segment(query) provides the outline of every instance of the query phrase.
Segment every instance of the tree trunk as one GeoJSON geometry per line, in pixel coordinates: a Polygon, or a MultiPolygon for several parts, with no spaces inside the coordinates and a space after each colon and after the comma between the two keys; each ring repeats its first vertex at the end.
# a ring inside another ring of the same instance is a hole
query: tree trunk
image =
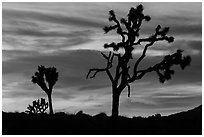
{"type": "Polygon", "coordinates": [[[119,114],[119,100],[120,94],[118,94],[118,93],[114,91],[112,97],[112,116],[113,118],[117,118],[119,114]]]}
{"type": "Polygon", "coordinates": [[[48,98],[49,104],[50,115],[54,114],[53,113],[52,100],[51,94],[48,94],[48,98]]]}

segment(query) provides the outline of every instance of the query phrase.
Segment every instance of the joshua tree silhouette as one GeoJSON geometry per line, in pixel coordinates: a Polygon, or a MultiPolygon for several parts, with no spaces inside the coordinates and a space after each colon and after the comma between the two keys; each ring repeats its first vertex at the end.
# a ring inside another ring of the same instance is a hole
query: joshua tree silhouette
{"type": "Polygon", "coordinates": [[[50,114],[53,114],[52,100],[51,96],[53,87],[54,86],[58,79],[58,72],[57,72],[55,67],[49,67],[47,68],[41,65],[42,66],[38,66],[38,72],[35,73],[35,76],[32,76],[32,81],[35,85],[36,83],[42,88],[40,89],[44,90],[47,95],[48,95],[48,99],[49,103],[50,114]]]}
{"type": "Polygon", "coordinates": [[[87,75],[87,78],[94,78],[98,72],[106,72],[112,84],[112,117],[118,117],[119,110],[119,98],[122,91],[127,87],[128,91],[128,98],[130,95],[130,86],[129,84],[135,81],[140,79],[149,72],[157,72],[160,82],[163,83],[167,80],[171,79],[171,75],[174,75],[174,70],[170,69],[174,65],[180,65],[181,69],[183,69],[190,64],[191,60],[190,56],[182,57],[182,50],[177,50],[177,52],[173,54],[165,56],[162,61],[156,64],[145,69],[138,69],[140,64],[145,57],[147,52],[148,48],[154,46],[155,42],[162,41],[166,41],[170,43],[174,41],[174,38],[171,36],[166,36],[169,31],[169,27],[162,28],[159,24],[155,29],[155,33],[149,37],[145,38],[140,38],[140,28],[144,20],[148,22],[151,20],[150,16],[143,14],[143,5],[139,5],[135,8],[131,8],[127,17],[127,19],[123,18],[119,20],[117,19],[115,14],[113,10],[109,11],[110,16],[109,21],[114,23],[115,25],[110,26],[106,26],[103,28],[106,34],[107,33],[112,30],[116,30],[117,34],[121,37],[121,41],[117,43],[113,42],[109,44],[108,43],[104,44],[104,48],[111,48],[114,50],[109,52],[109,56],[101,52],[102,56],[106,59],[107,63],[106,67],[102,68],[94,68],[90,69],[87,75]],[[144,47],[140,57],[136,59],[134,66],[130,66],[130,60],[133,59],[133,51],[135,46],[144,47]],[[113,65],[114,57],[117,61],[114,75],[111,71],[110,71],[113,65]],[[121,48],[125,53],[118,52],[121,48]],[[134,73],[130,72],[131,67],[134,73]]]}

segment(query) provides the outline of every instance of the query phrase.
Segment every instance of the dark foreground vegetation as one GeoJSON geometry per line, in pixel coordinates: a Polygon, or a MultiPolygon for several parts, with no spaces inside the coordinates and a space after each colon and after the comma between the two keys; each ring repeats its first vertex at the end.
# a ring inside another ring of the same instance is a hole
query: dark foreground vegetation
{"type": "Polygon", "coordinates": [[[121,116],[115,121],[104,113],[102,113],[92,116],[85,114],[81,111],[74,115],[74,114],[57,113],[51,116],[47,114],[37,114],[15,113],[7,113],[3,112],[2,117],[2,134],[5,135],[19,134],[30,135],[54,135],[58,134],[65,135],[83,135],[87,134],[98,135],[117,135],[121,134],[122,135],[126,134],[154,135],[160,134],[167,135],[175,135],[180,134],[184,135],[189,134],[202,134],[202,106],[200,106],[188,111],[174,114],[167,116],[162,116],[159,114],[155,115],[145,118],[141,117],[137,117],[129,118],[121,116]]]}

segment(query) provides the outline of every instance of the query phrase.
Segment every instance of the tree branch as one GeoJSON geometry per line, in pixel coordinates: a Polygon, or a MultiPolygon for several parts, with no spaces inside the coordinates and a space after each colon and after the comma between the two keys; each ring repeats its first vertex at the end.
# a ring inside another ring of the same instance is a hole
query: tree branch
{"type": "Polygon", "coordinates": [[[121,75],[120,71],[121,65],[121,55],[119,54],[114,55],[118,57],[118,64],[116,68],[115,77],[115,79],[114,79],[116,82],[117,85],[119,79],[121,75]]]}
{"type": "Polygon", "coordinates": [[[130,97],[130,86],[131,85],[127,84],[128,92],[128,97],[130,97]]]}
{"type": "Polygon", "coordinates": [[[107,63],[106,68],[94,68],[90,69],[88,73],[87,74],[86,78],[88,79],[89,78],[94,78],[96,76],[98,72],[102,72],[105,71],[109,77],[109,78],[113,84],[114,81],[113,76],[112,76],[110,71],[109,70],[111,67],[112,69],[112,64],[114,56],[117,56],[113,53],[112,55],[111,51],[110,51],[108,56],[101,52],[102,56],[107,60],[107,63]],[[91,73],[91,72],[93,72],[92,76],[91,73]]]}
{"type": "Polygon", "coordinates": [[[161,27],[159,24],[156,28],[156,30],[155,34],[151,36],[148,38],[140,39],[135,43],[132,45],[137,45],[141,43],[142,42],[148,42],[150,43],[146,44],[142,54],[138,59],[135,64],[134,67],[133,71],[133,75],[131,79],[130,77],[130,81],[134,81],[134,79],[137,79],[137,69],[140,63],[144,58],[146,55],[146,54],[148,47],[152,46],[156,41],[161,41],[165,40],[169,42],[173,42],[174,38],[172,37],[170,37],[166,36],[166,34],[169,30],[169,28],[164,28],[164,29],[160,31],[161,27]],[[159,36],[161,37],[156,37],[159,36]]]}
{"type": "Polygon", "coordinates": [[[127,82],[130,83],[134,81],[142,78],[146,73],[154,71],[158,74],[160,82],[162,83],[166,81],[167,80],[171,79],[171,75],[175,74],[174,73],[174,71],[170,68],[174,65],[180,65],[181,69],[183,69],[187,66],[190,65],[191,60],[190,56],[184,57],[182,57],[182,53],[181,55],[182,50],[177,50],[177,52],[171,55],[169,55],[165,56],[163,60],[159,63],[156,64],[152,67],[146,68],[148,69],[140,70],[136,71],[135,73],[140,75],[135,76],[134,74],[134,80],[133,77],[127,82]]]}
{"type": "MultiPolygon", "coordinates": [[[[113,10],[111,10],[110,12],[109,10],[110,18],[109,16],[109,21],[114,21],[117,25],[117,33],[121,35],[122,39],[123,44],[125,41],[125,35],[124,37],[125,33],[127,36],[127,32],[123,31],[119,21],[116,17],[116,16],[113,10]]],[[[116,28],[115,26],[114,30],[116,28]]]]}
{"type": "Polygon", "coordinates": [[[106,71],[106,69],[92,68],[94,69],[89,69],[89,71],[86,77],[87,79],[90,78],[94,78],[98,72],[106,71]],[[93,75],[90,76],[90,75],[92,71],[94,71],[93,75]]]}
{"type": "Polygon", "coordinates": [[[106,71],[106,72],[109,77],[109,78],[113,84],[114,80],[108,68],[106,71]]]}

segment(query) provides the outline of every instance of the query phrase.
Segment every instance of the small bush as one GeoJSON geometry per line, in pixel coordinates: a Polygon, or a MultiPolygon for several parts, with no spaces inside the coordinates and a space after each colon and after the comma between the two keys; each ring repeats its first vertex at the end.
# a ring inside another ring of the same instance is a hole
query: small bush
{"type": "Polygon", "coordinates": [[[26,111],[24,112],[31,114],[41,114],[45,113],[46,109],[47,111],[48,106],[48,102],[45,101],[45,99],[41,98],[41,100],[38,99],[38,100],[33,101],[33,104],[28,106],[26,111]]]}

